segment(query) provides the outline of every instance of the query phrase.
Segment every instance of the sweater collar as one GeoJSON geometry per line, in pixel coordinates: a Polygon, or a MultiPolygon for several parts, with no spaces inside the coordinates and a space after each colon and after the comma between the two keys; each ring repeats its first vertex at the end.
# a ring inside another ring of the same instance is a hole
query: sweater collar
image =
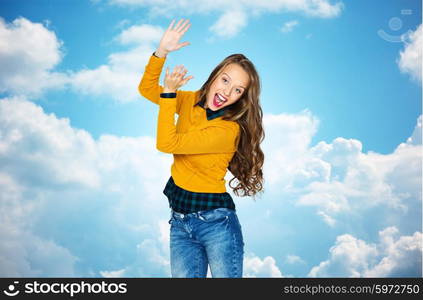
{"type": "MultiPolygon", "coordinates": [[[[208,121],[209,120],[211,120],[223,115],[225,113],[226,109],[226,107],[223,108],[216,111],[214,111],[208,108],[206,108],[206,113],[208,121]]],[[[204,110],[205,99],[204,97],[201,101],[197,102],[194,106],[198,105],[202,107],[204,110]]]]}

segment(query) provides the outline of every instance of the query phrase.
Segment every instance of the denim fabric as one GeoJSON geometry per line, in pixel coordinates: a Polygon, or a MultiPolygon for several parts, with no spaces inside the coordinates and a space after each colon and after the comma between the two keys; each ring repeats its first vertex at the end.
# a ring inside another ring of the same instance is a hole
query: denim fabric
{"type": "Polygon", "coordinates": [[[213,277],[242,277],[243,260],[244,252],[244,245],[242,233],[242,229],[235,210],[224,208],[217,208],[215,209],[202,211],[186,214],[179,213],[171,210],[170,226],[170,251],[171,271],[172,277],[181,277],[185,278],[202,277],[206,277],[208,264],[213,277]]]}

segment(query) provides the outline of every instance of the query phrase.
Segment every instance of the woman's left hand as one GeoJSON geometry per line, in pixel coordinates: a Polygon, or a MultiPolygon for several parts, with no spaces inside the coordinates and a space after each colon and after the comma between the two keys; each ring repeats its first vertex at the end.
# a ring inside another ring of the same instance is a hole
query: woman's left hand
{"type": "Polygon", "coordinates": [[[170,92],[175,92],[182,86],[186,84],[189,80],[193,78],[193,76],[191,76],[185,77],[188,71],[189,70],[185,69],[183,65],[180,65],[175,67],[172,73],[169,73],[169,68],[166,69],[166,73],[164,81],[164,87],[163,92],[167,93],[170,92]]]}

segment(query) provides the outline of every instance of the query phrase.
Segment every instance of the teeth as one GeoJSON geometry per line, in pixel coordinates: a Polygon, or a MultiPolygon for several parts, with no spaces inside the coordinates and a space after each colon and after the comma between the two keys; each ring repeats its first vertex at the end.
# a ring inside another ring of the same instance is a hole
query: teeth
{"type": "Polygon", "coordinates": [[[218,94],[217,95],[219,99],[221,103],[222,102],[226,101],[223,97],[218,94]]]}

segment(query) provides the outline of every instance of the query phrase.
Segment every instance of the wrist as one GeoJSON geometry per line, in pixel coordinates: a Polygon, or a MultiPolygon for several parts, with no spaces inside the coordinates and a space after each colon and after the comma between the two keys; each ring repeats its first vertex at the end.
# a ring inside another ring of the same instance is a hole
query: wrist
{"type": "Polygon", "coordinates": [[[177,93],[175,92],[164,92],[160,94],[160,98],[175,98],[177,97],[177,93]]]}
{"type": "Polygon", "coordinates": [[[163,93],[176,93],[176,89],[172,89],[164,87],[166,88],[163,89],[163,93]]]}
{"type": "Polygon", "coordinates": [[[155,55],[160,58],[162,58],[166,57],[168,53],[165,51],[159,48],[159,50],[158,48],[155,52],[155,55]]]}

